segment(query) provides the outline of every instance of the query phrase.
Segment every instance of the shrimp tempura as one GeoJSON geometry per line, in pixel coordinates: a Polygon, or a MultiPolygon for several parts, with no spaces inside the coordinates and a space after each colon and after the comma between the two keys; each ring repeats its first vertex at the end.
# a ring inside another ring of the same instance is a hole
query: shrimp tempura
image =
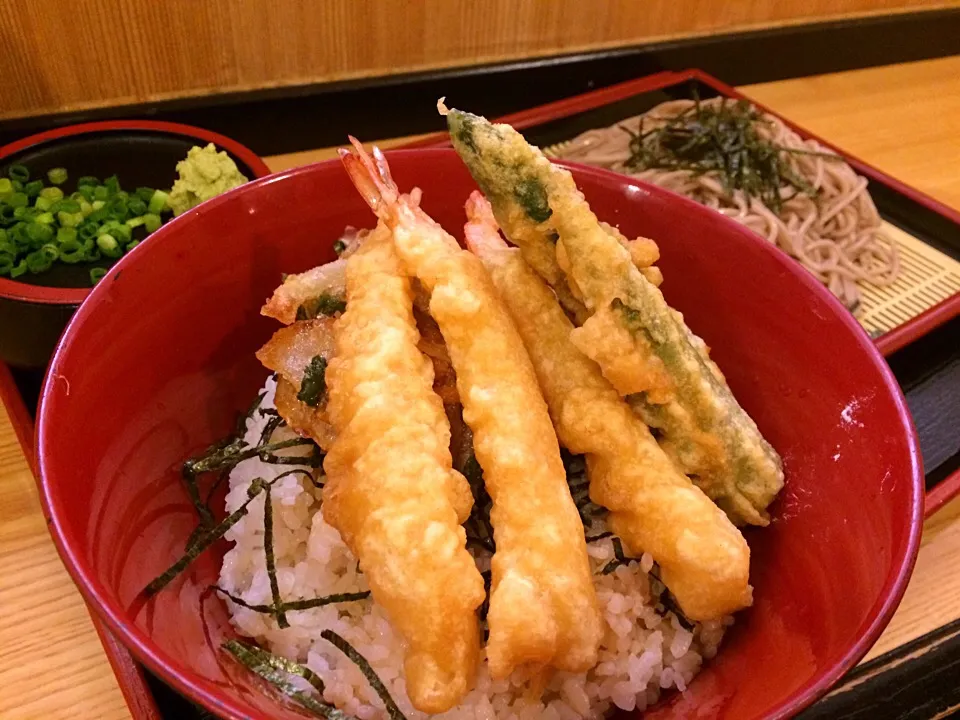
{"type": "Polygon", "coordinates": [[[468,247],[481,259],[512,316],[534,366],[561,442],[572,452],[586,454],[591,500],[610,509],[609,524],[632,553],[649,552],[660,565],[662,578],[690,620],[704,620],[722,617],[750,604],[749,548],[741,534],[719,508],[674,466],[655,441],[645,424],[637,417],[602,374],[598,366],[579,351],[570,340],[573,327],[550,290],[523,259],[518,249],[508,247],[500,236],[488,201],[476,191],[466,205],[469,220],[465,230],[468,247]]]}
{"type": "Polygon", "coordinates": [[[456,374],[465,422],[473,431],[475,455],[484,473],[484,481],[493,503],[491,515],[497,549],[492,560],[492,581],[489,605],[487,655],[491,677],[503,678],[520,664],[549,665],[565,671],[581,672],[596,664],[602,626],[588,560],[582,524],[567,485],[556,436],[524,346],[481,263],[416,206],[416,195],[399,197],[382,155],[375,149],[376,165],[355,141],[357,156],[341,150],[345,167],[372,208],[393,230],[397,251],[409,271],[416,275],[430,294],[429,309],[444,336],[456,374]]]}
{"type": "Polygon", "coordinates": [[[466,535],[460,523],[469,515],[472,499],[467,481],[452,468],[449,425],[440,399],[432,389],[432,363],[418,351],[419,334],[414,319],[411,283],[401,270],[390,231],[381,225],[346,263],[347,309],[335,325],[336,353],[327,370],[328,415],[338,434],[323,466],[327,475],[322,507],[324,518],[338,531],[359,560],[376,602],[383,607],[407,646],[404,668],[409,697],[417,710],[439,714],[457,704],[473,684],[479,653],[479,631],[475,611],[485,598],[483,580],[465,546],[466,535]]]}

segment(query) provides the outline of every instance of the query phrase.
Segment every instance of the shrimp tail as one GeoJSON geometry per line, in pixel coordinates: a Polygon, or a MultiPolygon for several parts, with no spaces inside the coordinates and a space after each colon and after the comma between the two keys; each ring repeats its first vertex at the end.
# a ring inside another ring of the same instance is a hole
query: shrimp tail
{"type": "Polygon", "coordinates": [[[348,136],[354,149],[340,148],[338,151],[341,161],[351,180],[366,202],[377,215],[381,216],[389,205],[396,203],[399,194],[397,186],[393,180],[385,158],[379,148],[374,147],[372,157],[355,137],[348,136]]]}
{"type": "Polygon", "coordinates": [[[499,228],[494,216],[490,203],[480,191],[476,190],[469,197],[465,204],[465,210],[468,220],[464,229],[465,240],[468,249],[476,255],[482,257],[491,252],[506,250],[508,246],[499,234],[499,228]]]}

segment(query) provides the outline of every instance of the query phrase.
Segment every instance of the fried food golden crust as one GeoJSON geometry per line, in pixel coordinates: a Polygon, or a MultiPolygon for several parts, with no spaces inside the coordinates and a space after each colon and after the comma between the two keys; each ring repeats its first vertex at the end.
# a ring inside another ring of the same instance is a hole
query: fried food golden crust
{"type": "Polygon", "coordinates": [[[506,247],[487,213],[487,202],[476,192],[466,206],[470,220],[465,232],[469,248],[480,257],[508,309],[529,353],[561,443],[572,452],[586,454],[591,500],[610,509],[608,522],[632,553],[649,552],[660,565],[663,579],[688,617],[694,620],[716,619],[750,604],[749,549],[741,534],[717,506],[676,469],[657,444],[644,423],[636,417],[595,365],[570,342],[571,324],[554,297],[516,249],[506,247]]]}
{"type": "Polygon", "coordinates": [[[646,405],[642,417],[660,430],[671,458],[738,524],[769,524],[767,508],[783,486],[782,461],[732,395],[698,340],[666,302],[661,292],[636,267],[629,251],[597,220],[569,172],[554,165],[509,125],[494,125],[482,118],[451,110],[447,117],[455,147],[496,209],[498,202],[508,202],[526,212],[528,226],[548,221],[557,237],[557,263],[566,269],[568,282],[604,329],[615,321],[635,339],[627,355],[615,358],[609,347],[588,344],[581,333],[579,345],[622,392],[629,390],[631,403],[646,405]],[[623,371],[631,362],[641,367],[625,385],[623,371]],[[642,376],[657,380],[651,387],[641,388],[633,381],[642,376]],[[671,387],[668,399],[664,394],[663,371],[668,375],[671,387]]]}
{"type": "Polygon", "coordinates": [[[291,428],[300,434],[311,437],[322,449],[328,450],[336,435],[327,417],[324,401],[313,407],[297,399],[305,371],[313,358],[319,355],[329,362],[335,351],[333,331],[334,321],[330,318],[318,318],[313,320],[296,322],[275,332],[272,338],[255,354],[263,365],[278,374],[277,389],[275,402],[278,412],[291,428]]]}
{"type": "Polygon", "coordinates": [[[460,523],[468,515],[473,501],[466,480],[451,468],[449,425],[439,397],[432,391],[432,366],[417,348],[419,338],[412,310],[413,297],[409,279],[403,274],[388,229],[380,227],[347,262],[347,309],[336,325],[337,352],[328,369],[328,415],[339,434],[323,465],[327,476],[322,513],[357,556],[375,597],[408,645],[404,664],[408,693],[414,706],[427,713],[443,712],[456,705],[473,683],[479,652],[479,630],[475,611],[485,598],[483,580],[465,546],[466,538],[460,523]]]}
{"type": "Polygon", "coordinates": [[[548,665],[577,673],[595,665],[602,627],[580,519],[569,491],[555,434],[531,364],[520,338],[480,262],[415,205],[410,196],[398,197],[382,156],[377,157],[377,167],[361,155],[344,161],[361,192],[393,230],[398,255],[430,293],[430,311],[443,334],[455,370],[465,421],[473,432],[475,455],[483,471],[485,485],[493,502],[491,517],[496,541],[489,606],[487,655],[491,676],[502,679],[520,664],[548,665]]]}
{"type": "Polygon", "coordinates": [[[296,321],[298,310],[305,304],[325,294],[343,298],[345,260],[339,259],[314,268],[303,273],[287,275],[261,310],[262,315],[273,318],[287,325],[296,321]]]}

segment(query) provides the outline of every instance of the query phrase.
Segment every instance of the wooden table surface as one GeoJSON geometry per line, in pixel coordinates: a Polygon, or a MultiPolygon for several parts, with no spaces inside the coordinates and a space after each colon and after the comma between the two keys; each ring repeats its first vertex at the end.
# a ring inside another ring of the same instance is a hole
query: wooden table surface
{"type": "MultiPolygon", "coordinates": [[[[50,720],[59,718],[111,720],[130,717],[86,609],[56,553],[42,516],[35,484],[6,414],[0,405],[0,718],[7,720],[50,720]]],[[[959,57],[743,87],[749,95],[864,160],[960,210],[960,61],[959,57]]],[[[957,498],[926,522],[917,566],[903,602],[887,630],[870,653],[870,658],[960,616],[960,502],[957,498]]],[[[271,168],[279,170],[334,156],[330,148],[266,159],[271,168]]]]}

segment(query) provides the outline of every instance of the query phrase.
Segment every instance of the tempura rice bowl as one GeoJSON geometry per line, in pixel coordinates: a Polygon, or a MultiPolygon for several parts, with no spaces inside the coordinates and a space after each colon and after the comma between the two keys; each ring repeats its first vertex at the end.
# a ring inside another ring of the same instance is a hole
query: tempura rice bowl
{"type": "MultiPolygon", "coordinates": [[[[333,258],[331,245],[346,225],[370,227],[373,219],[338,164],[329,162],[253,182],[162,228],[99,284],[72,322],[51,365],[39,418],[40,485],[54,535],[68,568],[89,601],[141,660],[180,691],[224,717],[303,717],[217,649],[234,634],[225,602],[207,589],[218,580],[226,543],[206,554],[169,588],[146,603],[138,593],[179,556],[197,520],[177,476],[181,461],[228,432],[267,378],[253,355],[275,327],[257,312],[283,272],[299,272],[333,258]]],[[[739,615],[715,656],[683,694],[673,693],[648,716],[778,717],[805,706],[863,655],[889,620],[911,570],[918,543],[922,480],[916,439],[899,390],[883,361],[846,311],[798,267],[750,232],[690,202],[604,171],[574,169],[575,179],[599,216],[630,234],[652,236],[661,246],[665,296],[707,342],[740,402],[784,458],[787,482],[770,527],[750,534],[755,606],[739,615]]],[[[685,688],[700,658],[713,654],[721,628],[695,639],[648,613],[613,572],[603,604],[608,625],[626,630],[634,660],[608,674],[607,701],[630,706],[625,693],[659,685],[685,688]]],[[[475,186],[452,150],[387,153],[399,185],[423,187],[425,210],[459,237],[464,199],[475,186]]],[[[314,563],[281,582],[354,583],[333,531],[315,518],[309,530],[296,520],[283,521],[300,542],[333,560],[325,566],[314,563]]],[[[374,607],[360,617],[312,611],[310,623],[335,623],[352,642],[377,637],[367,650],[382,665],[398,651],[382,616],[374,607]]],[[[310,509],[291,484],[289,507],[305,521],[310,509]]],[[[557,702],[569,706],[577,692],[558,678],[557,702]]],[[[361,683],[343,668],[343,693],[361,683]]],[[[243,547],[233,556],[243,573],[243,547]]],[[[592,562],[603,565],[603,545],[592,562]]],[[[244,479],[232,478],[237,493],[244,479]]]]}

